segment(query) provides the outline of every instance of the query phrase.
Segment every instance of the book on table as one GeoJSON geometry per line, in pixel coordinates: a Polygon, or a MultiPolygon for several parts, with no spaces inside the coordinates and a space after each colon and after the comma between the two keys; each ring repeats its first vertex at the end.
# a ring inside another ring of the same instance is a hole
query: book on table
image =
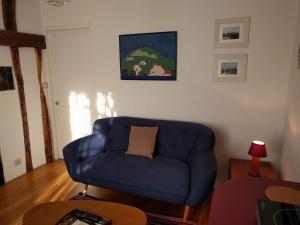
{"type": "Polygon", "coordinates": [[[265,199],[261,199],[256,201],[257,211],[257,215],[258,225],[300,225],[300,206],[296,205],[279,202],[269,201],[271,200],[265,199]]]}

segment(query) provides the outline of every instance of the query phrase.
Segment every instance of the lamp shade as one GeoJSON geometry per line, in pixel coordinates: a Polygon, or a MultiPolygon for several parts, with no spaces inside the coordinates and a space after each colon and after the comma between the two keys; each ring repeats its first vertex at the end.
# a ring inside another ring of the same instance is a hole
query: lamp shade
{"type": "Polygon", "coordinates": [[[261,141],[253,141],[250,147],[248,154],[255,157],[263,158],[267,156],[266,150],[265,143],[261,141]]]}

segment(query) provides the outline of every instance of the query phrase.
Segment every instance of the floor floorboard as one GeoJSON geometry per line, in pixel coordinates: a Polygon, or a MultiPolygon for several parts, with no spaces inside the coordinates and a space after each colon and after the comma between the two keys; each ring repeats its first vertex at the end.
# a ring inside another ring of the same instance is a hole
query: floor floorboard
{"type": "MultiPolygon", "coordinates": [[[[47,202],[66,200],[83,190],[83,185],[72,181],[68,174],[63,160],[57,160],[49,164],[44,165],[22,176],[15,179],[0,187],[0,225],[21,225],[23,216],[28,210],[37,205],[47,202]]],[[[183,206],[176,205],[140,197],[123,193],[114,192],[110,190],[91,186],[90,185],[87,194],[104,200],[122,203],[134,206],[146,211],[153,212],[175,216],[181,216],[183,212],[183,206]]],[[[210,203],[209,198],[202,206],[194,209],[191,214],[191,217],[199,219],[199,225],[207,225],[210,203]]]]}

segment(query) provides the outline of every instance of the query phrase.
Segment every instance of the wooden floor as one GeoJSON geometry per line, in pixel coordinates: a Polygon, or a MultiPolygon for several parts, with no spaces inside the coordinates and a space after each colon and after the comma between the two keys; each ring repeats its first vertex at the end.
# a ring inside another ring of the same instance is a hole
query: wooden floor
{"type": "MultiPolygon", "coordinates": [[[[83,190],[83,185],[72,181],[69,177],[63,160],[58,160],[38,168],[33,171],[22,176],[0,187],[0,225],[9,225],[22,224],[23,215],[30,209],[35,206],[42,203],[56,201],[66,200],[83,190]]],[[[174,216],[181,216],[183,212],[183,207],[158,201],[135,196],[127,194],[114,192],[106,189],[89,186],[88,195],[110,201],[122,203],[134,206],[146,211],[154,212],[174,216]]],[[[210,200],[208,200],[200,207],[198,207],[192,211],[191,218],[197,218],[199,221],[199,225],[205,225],[207,224],[210,205],[210,200]]]]}

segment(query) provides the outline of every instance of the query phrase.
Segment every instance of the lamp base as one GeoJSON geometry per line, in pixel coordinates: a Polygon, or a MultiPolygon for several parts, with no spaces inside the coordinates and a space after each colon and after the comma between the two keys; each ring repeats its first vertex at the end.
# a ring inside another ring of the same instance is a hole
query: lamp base
{"type": "Polygon", "coordinates": [[[253,155],[252,160],[251,166],[251,170],[248,174],[249,176],[256,177],[260,177],[259,169],[260,167],[260,158],[258,157],[254,157],[253,155]]]}

